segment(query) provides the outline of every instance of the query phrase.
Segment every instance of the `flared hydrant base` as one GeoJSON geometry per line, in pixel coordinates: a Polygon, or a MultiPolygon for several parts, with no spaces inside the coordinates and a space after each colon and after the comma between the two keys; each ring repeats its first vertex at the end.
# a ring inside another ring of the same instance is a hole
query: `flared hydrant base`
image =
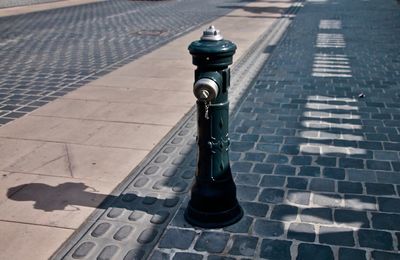
{"type": "Polygon", "coordinates": [[[189,204],[184,215],[186,221],[194,226],[205,228],[222,228],[237,223],[243,216],[243,211],[239,204],[238,204],[233,208],[226,211],[216,212],[211,213],[209,212],[202,212],[195,209],[189,204]]]}

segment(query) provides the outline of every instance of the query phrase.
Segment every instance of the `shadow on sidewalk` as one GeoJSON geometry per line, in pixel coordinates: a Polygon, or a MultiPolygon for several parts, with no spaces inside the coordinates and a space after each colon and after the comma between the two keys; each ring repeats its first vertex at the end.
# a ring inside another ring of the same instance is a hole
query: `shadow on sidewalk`
{"type": "Polygon", "coordinates": [[[155,212],[149,212],[149,208],[137,207],[137,202],[141,201],[145,205],[150,205],[160,201],[162,203],[169,199],[160,199],[150,196],[141,197],[133,193],[126,193],[119,196],[100,194],[94,188],[90,187],[83,183],[66,182],[56,186],[52,186],[41,183],[33,183],[16,186],[9,189],[6,196],[11,200],[18,201],[30,201],[34,202],[33,207],[35,209],[50,212],[61,210],[69,211],[71,207],[79,211],[79,207],[86,207],[102,209],[108,209],[111,203],[114,208],[121,208],[131,210],[144,210],[149,214],[155,214],[155,212]],[[118,203],[120,202],[130,202],[128,203],[118,203]],[[134,201],[136,203],[129,203],[134,201]]]}

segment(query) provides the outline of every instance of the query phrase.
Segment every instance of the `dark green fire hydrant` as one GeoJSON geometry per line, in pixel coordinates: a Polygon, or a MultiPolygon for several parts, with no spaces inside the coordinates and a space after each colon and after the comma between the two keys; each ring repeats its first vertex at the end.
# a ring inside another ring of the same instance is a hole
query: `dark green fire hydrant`
{"type": "Polygon", "coordinates": [[[198,149],[198,157],[195,182],[191,191],[191,198],[185,213],[185,218],[191,225],[207,228],[221,228],[235,223],[243,217],[243,211],[236,198],[236,187],[233,180],[229,160],[229,152],[230,140],[228,134],[229,105],[228,96],[228,90],[230,83],[230,70],[228,66],[232,64],[232,58],[236,50],[236,45],[229,41],[223,39],[222,35],[211,25],[203,34],[201,40],[192,42],[188,48],[191,55],[193,64],[197,66],[193,91],[197,99],[197,111],[198,133],[197,139],[198,149]]]}

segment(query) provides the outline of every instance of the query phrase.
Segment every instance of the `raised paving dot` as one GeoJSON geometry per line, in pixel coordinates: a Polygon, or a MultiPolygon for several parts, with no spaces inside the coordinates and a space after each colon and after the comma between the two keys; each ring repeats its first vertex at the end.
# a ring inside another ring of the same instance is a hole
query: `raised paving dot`
{"type": "Polygon", "coordinates": [[[97,258],[97,260],[108,260],[113,259],[113,258],[116,254],[119,249],[120,248],[114,245],[109,245],[111,246],[107,246],[102,250],[97,258]]]}
{"type": "Polygon", "coordinates": [[[167,161],[169,157],[166,155],[159,155],[155,160],[154,162],[157,163],[162,163],[166,161],[166,159],[167,161]]]}
{"type": "Polygon", "coordinates": [[[95,247],[95,243],[91,242],[84,242],[76,249],[72,255],[73,258],[77,259],[84,258],[89,255],[89,254],[94,247],[95,247]]]}
{"type": "Polygon", "coordinates": [[[122,200],[125,202],[130,202],[134,201],[137,197],[137,195],[132,193],[127,193],[123,195],[122,200]]]}
{"type": "Polygon", "coordinates": [[[132,221],[136,221],[142,218],[145,214],[144,212],[139,211],[136,211],[132,212],[128,218],[128,219],[132,221]]]}
{"type": "Polygon", "coordinates": [[[118,232],[114,234],[113,238],[116,240],[121,241],[129,237],[130,235],[134,230],[135,229],[131,226],[127,226],[127,225],[122,227],[117,231],[118,232]]]}
{"type": "Polygon", "coordinates": [[[177,172],[177,169],[175,168],[168,168],[164,170],[162,176],[166,177],[170,177],[174,176],[177,172]]]}
{"type": "Polygon", "coordinates": [[[99,237],[103,235],[110,229],[111,225],[112,224],[106,223],[102,223],[100,224],[92,231],[91,235],[94,237],[99,237]]]}
{"type": "Polygon", "coordinates": [[[158,231],[154,229],[150,228],[149,229],[145,229],[139,236],[137,240],[138,242],[142,244],[146,244],[152,242],[157,235],[158,233],[158,231]]]}
{"type": "Polygon", "coordinates": [[[140,188],[144,186],[148,183],[149,179],[149,178],[146,177],[142,177],[140,178],[134,183],[134,187],[140,188]]]}
{"type": "Polygon", "coordinates": [[[167,147],[161,152],[168,154],[169,154],[175,151],[176,148],[174,147],[167,147]]]}
{"type": "Polygon", "coordinates": [[[144,174],[148,175],[152,175],[156,173],[159,169],[159,167],[157,166],[151,166],[145,170],[144,173],[144,174]]]}
{"type": "Polygon", "coordinates": [[[124,260],[135,260],[144,259],[145,254],[146,254],[144,250],[138,249],[134,249],[132,250],[131,250],[127,253],[123,259],[124,260]]]}
{"type": "Polygon", "coordinates": [[[125,209],[118,208],[114,208],[106,215],[110,218],[116,218],[123,214],[124,210],[125,209]]]}
{"type": "Polygon", "coordinates": [[[154,224],[161,224],[163,223],[167,220],[170,215],[171,214],[167,211],[159,211],[155,213],[151,219],[150,222],[154,224]]]}
{"type": "Polygon", "coordinates": [[[172,189],[174,192],[183,192],[187,189],[188,185],[186,182],[182,181],[181,181],[176,184],[174,186],[172,189]]]}
{"type": "Polygon", "coordinates": [[[180,137],[176,137],[172,139],[171,143],[177,145],[175,144],[180,144],[184,139],[180,137]]]}

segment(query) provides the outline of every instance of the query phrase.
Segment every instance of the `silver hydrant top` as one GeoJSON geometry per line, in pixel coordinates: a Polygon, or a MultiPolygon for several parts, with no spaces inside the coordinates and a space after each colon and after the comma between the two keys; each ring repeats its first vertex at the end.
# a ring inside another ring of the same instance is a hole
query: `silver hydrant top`
{"type": "Polygon", "coordinates": [[[212,25],[209,28],[204,31],[203,32],[203,36],[202,34],[201,40],[216,41],[222,40],[223,38],[223,36],[221,35],[219,30],[217,29],[212,25]]]}

